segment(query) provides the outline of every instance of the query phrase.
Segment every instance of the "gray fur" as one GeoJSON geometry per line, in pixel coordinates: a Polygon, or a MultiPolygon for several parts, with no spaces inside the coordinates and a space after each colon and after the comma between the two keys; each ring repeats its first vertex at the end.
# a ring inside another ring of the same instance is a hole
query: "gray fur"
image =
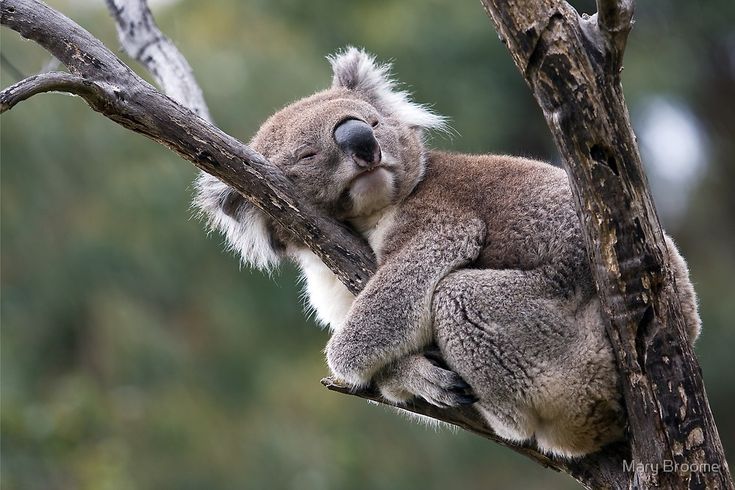
{"type": "MultiPolygon", "coordinates": [[[[534,440],[541,450],[568,458],[587,454],[622,436],[624,423],[618,377],[565,172],[545,163],[510,156],[454,154],[425,150],[422,131],[441,128],[444,120],[412,102],[388,76],[389,66],[379,65],[366,53],[352,48],[330,58],[334,72],[333,86],[282,109],[266,121],[250,144],[286,172],[307,199],[325,212],[349,224],[366,237],[377,255],[380,269],[355,299],[303,245],[296,243],[243,200],[212,178],[200,177],[197,202],[214,227],[225,231],[229,243],[252,265],[268,268],[284,254],[299,263],[306,278],[309,303],[334,332],[325,351],[332,373],[356,386],[374,382],[388,400],[401,403],[417,395],[440,407],[473,403],[499,435],[513,441],[534,440]],[[331,132],[345,118],[356,118],[372,125],[383,156],[383,167],[365,175],[337,146],[331,132]],[[432,362],[422,352],[436,343],[447,365],[432,362]]],[[[667,236],[667,244],[679,294],[686,316],[691,343],[701,330],[696,300],[685,262],[667,236]]]]}

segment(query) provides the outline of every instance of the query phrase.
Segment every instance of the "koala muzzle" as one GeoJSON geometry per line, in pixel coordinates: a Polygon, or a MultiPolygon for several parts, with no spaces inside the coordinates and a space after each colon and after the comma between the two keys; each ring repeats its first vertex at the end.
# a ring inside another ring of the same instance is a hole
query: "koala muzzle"
{"type": "Polygon", "coordinates": [[[334,139],[341,150],[351,157],[358,166],[364,168],[370,168],[380,164],[381,158],[381,153],[380,146],[376,139],[371,126],[363,121],[356,119],[347,119],[337,125],[334,130],[334,139]]]}

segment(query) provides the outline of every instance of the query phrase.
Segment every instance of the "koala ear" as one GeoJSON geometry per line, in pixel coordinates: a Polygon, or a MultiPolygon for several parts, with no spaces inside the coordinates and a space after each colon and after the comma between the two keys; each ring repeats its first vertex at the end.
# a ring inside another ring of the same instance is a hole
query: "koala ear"
{"type": "Polygon", "coordinates": [[[429,130],[446,130],[446,118],[433,113],[425,106],[411,101],[410,94],[397,88],[397,82],[390,76],[391,64],[378,64],[373,56],[361,49],[349,46],[342,51],[327,57],[333,69],[333,88],[344,88],[358,92],[364,95],[379,109],[397,118],[409,126],[414,126],[429,130]]]}
{"type": "Polygon", "coordinates": [[[267,216],[251,204],[236,191],[209,174],[201,172],[195,182],[195,192],[194,205],[205,218],[210,229],[222,232],[225,236],[228,248],[238,253],[243,261],[250,266],[269,272],[278,265],[283,254],[284,247],[273,235],[267,216]]]}

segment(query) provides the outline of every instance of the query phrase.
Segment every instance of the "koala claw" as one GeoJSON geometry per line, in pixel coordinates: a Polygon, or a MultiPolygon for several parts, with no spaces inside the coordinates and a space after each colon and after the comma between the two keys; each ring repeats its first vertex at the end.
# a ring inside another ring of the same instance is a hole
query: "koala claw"
{"type": "Polygon", "coordinates": [[[385,398],[396,403],[404,403],[414,396],[419,397],[431,404],[441,408],[446,408],[470,405],[478,401],[471,388],[457,373],[439,366],[427,356],[416,354],[399,359],[376,380],[378,387],[385,398]]]}
{"type": "Polygon", "coordinates": [[[478,401],[471,388],[459,375],[454,372],[432,365],[431,369],[422,373],[425,383],[415,394],[431,404],[440,407],[445,408],[470,405],[478,401]]]}

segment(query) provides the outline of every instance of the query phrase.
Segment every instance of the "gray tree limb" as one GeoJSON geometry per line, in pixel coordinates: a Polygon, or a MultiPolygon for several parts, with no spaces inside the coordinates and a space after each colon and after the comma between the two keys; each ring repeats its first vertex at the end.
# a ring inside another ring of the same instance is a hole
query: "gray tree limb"
{"type": "Polygon", "coordinates": [[[102,95],[96,85],[88,82],[83,78],[64,72],[48,72],[28,77],[3,90],[0,94],[0,114],[13,108],[16,104],[25,100],[37,94],[49,92],[62,92],[81,96],[84,98],[92,98],[102,95]]]}
{"type": "Polygon", "coordinates": [[[547,468],[567,474],[579,482],[583,487],[591,490],[604,488],[615,489],[627,489],[631,482],[630,475],[622,472],[622,461],[631,459],[627,441],[611,445],[596,453],[576,460],[570,460],[548,456],[539,452],[532,444],[516,444],[500,438],[487,424],[482,416],[473,407],[463,407],[447,409],[436,407],[419,398],[409,401],[405,405],[397,406],[383,399],[377,391],[371,388],[355,390],[330,377],[322,379],[322,384],[332,391],[355,396],[390,406],[395,408],[435,419],[458,427],[501,445],[529,458],[547,468]]]}

